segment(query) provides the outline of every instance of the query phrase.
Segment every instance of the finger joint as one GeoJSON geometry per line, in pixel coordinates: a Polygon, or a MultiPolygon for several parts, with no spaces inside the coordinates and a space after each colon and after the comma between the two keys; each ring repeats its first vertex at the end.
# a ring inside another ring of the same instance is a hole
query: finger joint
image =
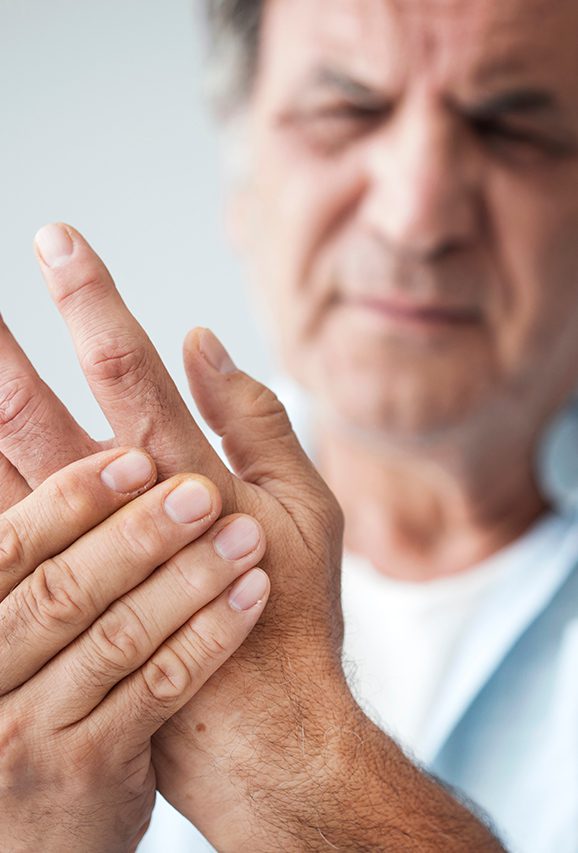
{"type": "Polygon", "coordinates": [[[182,655],[169,645],[164,645],[142,669],[142,675],[145,692],[145,701],[156,706],[165,704],[170,705],[189,690],[192,680],[191,673],[182,655]]]}
{"type": "Polygon", "coordinates": [[[39,406],[39,402],[35,393],[35,388],[31,386],[30,379],[22,377],[15,377],[2,383],[0,390],[0,435],[5,437],[17,434],[26,426],[30,427],[31,422],[35,420],[35,415],[39,406]]]}
{"type": "Polygon", "coordinates": [[[160,557],[163,551],[164,539],[159,526],[152,512],[138,511],[128,511],[122,514],[122,519],[117,526],[116,533],[118,540],[118,550],[132,558],[136,557],[148,559],[160,557]]]}
{"type": "Polygon", "coordinates": [[[73,569],[61,554],[40,565],[24,584],[17,588],[20,602],[24,604],[28,615],[36,626],[43,632],[61,631],[63,627],[77,627],[85,625],[91,618],[95,609],[95,604],[88,592],[80,583],[73,569]]]}
{"type": "Polygon", "coordinates": [[[216,665],[224,660],[229,654],[226,638],[217,630],[217,626],[213,626],[190,623],[185,625],[179,635],[178,641],[182,647],[184,655],[189,659],[203,680],[212,672],[216,665]]]}
{"type": "Polygon", "coordinates": [[[120,385],[124,387],[141,387],[147,375],[148,360],[145,345],[133,338],[128,339],[119,336],[99,340],[85,355],[82,359],[82,367],[88,379],[102,386],[115,388],[120,385]]]}
{"type": "Polygon", "coordinates": [[[129,601],[120,599],[92,626],[90,633],[91,644],[89,654],[91,661],[88,668],[115,674],[133,671],[152,645],[150,636],[143,619],[129,601]]]}
{"type": "Polygon", "coordinates": [[[25,552],[24,545],[14,523],[4,516],[0,518],[0,577],[9,579],[13,578],[17,581],[22,567],[25,561],[25,552]]]}

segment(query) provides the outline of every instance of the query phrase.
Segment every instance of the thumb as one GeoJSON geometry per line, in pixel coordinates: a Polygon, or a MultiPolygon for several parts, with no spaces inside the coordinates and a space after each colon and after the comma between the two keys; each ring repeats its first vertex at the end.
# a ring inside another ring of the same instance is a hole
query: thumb
{"type": "Polygon", "coordinates": [[[241,479],[265,487],[271,492],[277,492],[282,485],[285,493],[288,485],[303,484],[304,475],[309,478],[318,476],[298,441],[284,407],[272,391],[237,368],[221,343],[210,330],[197,328],[188,334],[184,346],[184,362],[190,389],[201,414],[212,430],[222,437],[224,451],[234,471],[241,479]]]}

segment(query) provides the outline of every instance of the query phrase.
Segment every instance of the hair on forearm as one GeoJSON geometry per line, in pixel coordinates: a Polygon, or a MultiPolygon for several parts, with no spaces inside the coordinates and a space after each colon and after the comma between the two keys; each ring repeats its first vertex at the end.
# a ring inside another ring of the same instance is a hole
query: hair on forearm
{"type": "Polygon", "coordinates": [[[291,720],[271,728],[265,723],[257,734],[256,743],[268,742],[265,751],[255,750],[253,767],[245,769],[246,794],[252,805],[257,830],[251,848],[257,853],[279,848],[289,852],[338,850],[359,853],[380,851],[434,853],[497,853],[504,850],[485,815],[459,792],[453,791],[410,761],[398,746],[363,714],[358,706],[348,703],[346,715],[341,708],[332,721],[332,707],[326,707],[326,724],[322,730],[312,721],[321,719],[319,712],[301,715],[297,706],[289,710],[291,720]]]}

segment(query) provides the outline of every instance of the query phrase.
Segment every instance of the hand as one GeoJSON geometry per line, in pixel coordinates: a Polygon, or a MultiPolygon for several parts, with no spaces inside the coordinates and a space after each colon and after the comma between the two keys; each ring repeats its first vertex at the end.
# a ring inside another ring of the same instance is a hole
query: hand
{"type": "MultiPolygon", "coordinates": [[[[237,370],[216,339],[207,331],[192,332],[185,345],[185,359],[193,395],[207,423],[223,437],[223,446],[237,476],[233,476],[214,454],[187,410],[145,334],[125,308],[105,267],[76,231],[51,226],[39,242],[40,261],[48,286],[70,329],[83,368],[99,404],[115,430],[118,442],[142,445],[158,460],[162,477],[180,470],[201,470],[218,486],[226,512],[243,511],[259,519],[268,537],[268,553],[263,565],[273,580],[273,593],[266,615],[240,652],[156,735],[154,757],[160,790],[222,850],[265,851],[274,849],[362,849],[388,847],[413,850],[418,839],[424,849],[494,850],[490,836],[467,812],[408,762],[394,744],[365,718],[349,694],[341,668],[341,614],[339,602],[342,520],[336,502],[301,450],[284,411],[272,393],[237,370]]],[[[92,444],[33,371],[5,328],[0,338],[5,357],[0,378],[0,399],[17,400],[12,406],[0,405],[0,448],[23,476],[24,484],[12,475],[13,490],[38,481],[92,444]],[[52,437],[50,448],[38,446],[38,434],[52,437]],[[61,432],[67,436],[65,448],[57,440],[61,432]]]]}
{"type": "Polygon", "coordinates": [[[262,611],[269,590],[266,574],[253,567],[264,552],[264,536],[257,522],[242,516],[217,521],[222,506],[217,488],[205,478],[181,475],[151,489],[157,475],[151,459],[141,452],[114,450],[77,462],[54,475],[0,517],[0,844],[4,851],[133,851],[147,828],[155,795],[155,774],[151,759],[151,738],[164,721],[181,708],[245,638],[262,611]]]}

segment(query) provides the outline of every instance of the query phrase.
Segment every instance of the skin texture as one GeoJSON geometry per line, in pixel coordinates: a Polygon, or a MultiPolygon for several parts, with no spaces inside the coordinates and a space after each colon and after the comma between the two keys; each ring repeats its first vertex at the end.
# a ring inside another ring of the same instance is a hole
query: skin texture
{"type": "MultiPolygon", "coordinates": [[[[353,0],[272,0],[267,6],[258,76],[247,114],[251,149],[260,168],[247,174],[235,202],[238,235],[261,293],[279,322],[284,364],[322,401],[318,438],[327,451],[323,463],[345,506],[350,544],[393,575],[429,577],[464,568],[518,534],[544,509],[532,479],[531,456],[541,426],[576,386],[577,242],[575,55],[577,12],[566,0],[550,15],[546,3],[353,0]],[[545,90],[559,106],[536,112],[536,95],[512,114],[488,117],[487,101],[519,87],[545,90]],[[303,82],[319,64],[332,65],[365,88],[345,98],[303,82]],[[500,526],[503,506],[518,507],[500,526]]],[[[220,434],[237,478],[231,478],[211,455],[150,346],[124,309],[104,271],[80,237],[72,231],[73,255],[44,274],[74,338],[86,375],[119,440],[150,449],[164,478],[180,470],[200,470],[218,485],[226,512],[245,511],[259,519],[270,543],[264,566],[272,578],[273,595],[263,621],[236,657],[156,736],[154,756],[161,790],[223,850],[269,850],[272,836],[280,849],[495,849],[491,836],[441,789],[412,767],[390,741],[362,716],[346,690],[339,663],[341,630],[338,600],[341,518],[333,499],[300,454],[282,410],[271,395],[218,356],[223,373],[210,367],[211,339],[199,332],[186,342],[186,365],[195,398],[207,423],[220,434]]],[[[34,486],[66,462],[95,449],[33,375],[4,329],[0,448],[16,468],[4,467],[9,494],[34,486]],[[39,448],[39,430],[50,439],[39,448]]]]}
{"type": "MultiPolygon", "coordinates": [[[[153,739],[153,760],[159,790],[221,850],[270,851],[272,837],[279,849],[370,849],[385,845],[400,850],[499,850],[489,831],[433,781],[414,768],[392,741],[367,720],[350,696],[341,668],[342,617],[338,598],[343,517],[333,497],[301,449],[284,410],[272,393],[237,369],[214,336],[200,329],[190,335],[185,344],[185,364],[194,398],[207,424],[223,437],[223,446],[235,474],[220,462],[178,396],[153,347],[122,302],[107,271],[81,236],[69,227],[51,226],[51,267],[45,239],[36,244],[42,271],[72,334],[81,362],[98,401],[120,437],[133,433],[158,461],[162,477],[170,477],[172,467],[209,472],[220,494],[224,512],[247,513],[262,525],[269,547],[261,563],[272,581],[272,593],[258,632],[195,698],[169,720],[153,739]]],[[[31,366],[3,327],[4,375],[13,377],[8,387],[25,389],[7,419],[5,403],[0,447],[12,464],[12,483],[38,483],[84,442],[90,442],[36,377],[31,366]],[[34,459],[29,453],[40,430],[57,435],[61,427],[70,443],[40,447],[34,459]]],[[[103,843],[94,827],[94,845],[103,843]]]]}
{"type": "Polygon", "coordinates": [[[246,114],[248,164],[234,192],[232,222],[285,369],[309,390],[318,407],[317,441],[319,465],[345,510],[347,544],[389,575],[422,580],[466,569],[515,538],[545,510],[534,479],[534,455],[545,424],[578,387],[578,103],[576,98],[578,10],[573,0],[563,0],[553,8],[541,0],[337,0],[273,0],[265,5],[259,70],[246,114]]]}
{"type": "Polygon", "coordinates": [[[179,476],[155,487],[156,466],[141,453],[140,475],[129,484],[106,481],[102,474],[126,455],[119,450],[103,452],[66,467],[0,516],[0,833],[3,851],[133,851],[146,830],[155,796],[156,782],[150,740],[166,719],[180,709],[241,643],[263,610],[268,590],[267,577],[258,570],[246,573],[263,554],[265,543],[261,530],[256,544],[240,560],[224,560],[214,548],[216,537],[232,518],[214,523],[221,510],[220,496],[213,484],[201,477],[179,476]],[[198,488],[202,485],[207,498],[203,509],[177,521],[165,511],[178,487],[198,488]],[[230,605],[240,585],[257,576],[262,585],[260,603],[245,601],[243,611],[230,605]]]}

